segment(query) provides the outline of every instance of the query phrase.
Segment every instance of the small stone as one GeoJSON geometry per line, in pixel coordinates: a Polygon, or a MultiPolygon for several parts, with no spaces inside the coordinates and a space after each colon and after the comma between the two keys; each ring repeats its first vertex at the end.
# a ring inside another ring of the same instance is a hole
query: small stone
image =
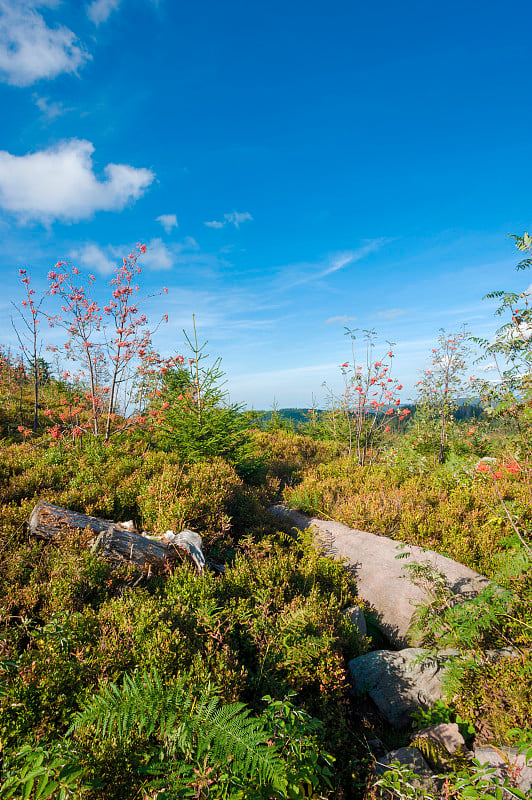
{"type": "Polygon", "coordinates": [[[387,753],[381,761],[377,763],[377,772],[382,774],[394,761],[398,761],[402,765],[406,765],[417,775],[421,778],[428,778],[433,775],[432,771],[420,752],[416,747],[402,747],[387,753]]]}
{"type": "Polygon", "coordinates": [[[416,733],[416,737],[424,737],[441,743],[452,756],[459,748],[466,749],[466,744],[464,739],[459,730],[457,723],[441,723],[419,731],[416,733]]]}
{"type": "Polygon", "coordinates": [[[367,636],[367,629],[365,617],[362,608],[359,606],[354,606],[345,610],[344,613],[350,620],[352,624],[356,627],[359,633],[363,636],[367,636]]]}

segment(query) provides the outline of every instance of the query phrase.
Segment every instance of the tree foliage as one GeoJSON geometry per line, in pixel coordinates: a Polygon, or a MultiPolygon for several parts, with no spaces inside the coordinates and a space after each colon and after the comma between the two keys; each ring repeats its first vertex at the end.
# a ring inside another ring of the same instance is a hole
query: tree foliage
{"type": "Polygon", "coordinates": [[[250,453],[248,442],[249,416],[243,413],[242,405],[230,402],[225,386],[224,372],[221,367],[221,357],[211,362],[205,350],[207,342],[199,345],[194,317],[192,338],[184,331],[186,346],[190,354],[183,364],[164,372],[160,397],[157,406],[160,411],[158,427],[160,440],[163,445],[177,454],[185,461],[194,462],[211,457],[220,456],[234,462],[243,461],[250,453]]]}

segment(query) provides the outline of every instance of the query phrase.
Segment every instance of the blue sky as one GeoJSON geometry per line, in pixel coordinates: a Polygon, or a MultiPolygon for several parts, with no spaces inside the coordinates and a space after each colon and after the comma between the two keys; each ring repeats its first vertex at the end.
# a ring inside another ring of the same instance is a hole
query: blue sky
{"type": "Polygon", "coordinates": [[[519,259],[507,235],[531,229],[530,7],[525,2],[381,2],[272,0],[267,5],[240,1],[101,0],[73,3],[0,0],[0,267],[3,283],[0,342],[14,346],[10,303],[22,298],[17,269],[28,268],[36,289],[59,258],[94,273],[103,285],[136,241],[148,244],[141,285],[150,294],[167,285],[169,294],[150,300],[151,317],[170,316],[154,340],[164,354],[183,352],[182,328],[191,328],[192,313],[212,355],[222,357],[232,399],[259,408],[309,405],[314,393],[319,406],[324,398],[323,381],[339,386],[339,366],[350,352],[343,328],[376,329],[381,339],[397,342],[395,372],[406,388],[401,399],[408,400],[441,327],[454,332],[465,322],[478,335],[491,336],[496,326],[492,305],[481,298],[494,288],[525,289],[530,279],[512,268],[519,259]]]}

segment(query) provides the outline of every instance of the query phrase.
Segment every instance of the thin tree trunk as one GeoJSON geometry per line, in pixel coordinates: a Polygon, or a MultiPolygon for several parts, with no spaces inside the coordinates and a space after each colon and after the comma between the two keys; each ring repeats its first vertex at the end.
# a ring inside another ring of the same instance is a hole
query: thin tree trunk
{"type": "Polygon", "coordinates": [[[444,453],[446,437],[446,414],[445,410],[442,414],[441,420],[440,441],[440,445],[438,459],[438,463],[443,463],[444,459],[444,453]]]}
{"type": "Polygon", "coordinates": [[[36,433],[38,425],[38,414],[39,392],[39,375],[38,368],[37,347],[36,332],[34,329],[33,357],[34,375],[34,405],[33,428],[33,432],[36,433]]]}

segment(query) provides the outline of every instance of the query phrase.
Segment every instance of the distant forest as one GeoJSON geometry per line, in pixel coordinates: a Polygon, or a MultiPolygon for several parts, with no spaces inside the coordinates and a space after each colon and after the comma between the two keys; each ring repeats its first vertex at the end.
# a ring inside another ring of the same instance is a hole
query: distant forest
{"type": "MultiPolygon", "coordinates": [[[[318,409],[310,410],[307,408],[274,408],[267,411],[262,410],[258,410],[254,412],[257,416],[259,424],[262,426],[267,427],[276,422],[282,422],[290,426],[296,428],[309,422],[309,418],[311,414],[315,414],[316,420],[320,422],[328,412],[324,409],[318,409]]],[[[471,400],[459,399],[453,414],[455,420],[460,421],[480,418],[484,413],[480,405],[480,400],[476,399],[471,400]]],[[[416,404],[403,404],[400,408],[409,408],[412,419],[415,414],[417,406],[416,404]]]]}

